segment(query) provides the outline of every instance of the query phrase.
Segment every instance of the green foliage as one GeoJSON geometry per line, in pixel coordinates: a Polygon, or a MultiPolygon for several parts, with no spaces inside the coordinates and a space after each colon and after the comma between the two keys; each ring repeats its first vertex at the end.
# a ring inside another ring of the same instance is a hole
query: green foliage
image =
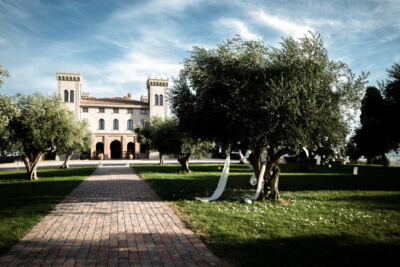
{"type": "Polygon", "coordinates": [[[17,148],[16,144],[12,138],[13,134],[13,130],[10,124],[18,115],[18,111],[15,104],[10,97],[6,95],[0,94],[0,155],[4,154],[7,152],[11,152],[16,150],[17,148]]]}
{"type": "Polygon", "coordinates": [[[362,101],[360,120],[361,122],[361,127],[357,130],[352,142],[356,144],[356,148],[353,143],[353,145],[349,147],[355,148],[352,155],[359,156],[363,155],[368,159],[368,163],[372,163],[372,161],[375,157],[384,155],[389,149],[387,143],[387,133],[386,108],[385,103],[378,89],[374,87],[368,87],[365,95],[362,101]]]}
{"type": "Polygon", "coordinates": [[[381,85],[381,89],[385,98],[385,100],[387,111],[387,127],[388,141],[388,145],[391,149],[398,150],[400,146],[400,136],[398,132],[398,125],[400,125],[400,121],[399,117],[400,111],[400,64],[396,63],[387,71],[389,78],[381,85]]]}
{"type": "Polygon", "coordinates": [[[178,131],[178,121],[174,119],[168,118],[164,119],[156,117],[145,123],[145,126],[140,126],[135,129],[136,134],[138,134],[138,140],[141,144],[146,146],[146,148],[158,150],[162,154],[167,154],[180,153],[181,149],[181,136],[178,131]]]}
{"type": "MultiPolygon", "coordinates": [[[[10,122],[18,115],[18,111],[16,107],[11,98],[4,94],[0,94],[0,156],[8,152],[15,150],[15,144],[10,137],[12,134],[12,130],[10,126],[10,122]]],[[[10,76],[7,70],[0,64],[0,87],[4,84],[4,79],[10,76]]]]}
{"type": "Polygon", "coordinates": [[[149,149],[154,149],[158,151],[162,154],[176,154],[187,153],[191,155],[195,155],[200,157],[205,155],[213,146],[211,143],[202,141],[196,138],[191,138],[180,128],[179,121],[174,118],[168,118],[164,119],[156,117],[145,123],[145,126],[140,126],[135,129],[136,134],[138,134],[138,141],[149,149]]]}
{"type": "Polygon", "coordinates": [[[357,105],[363,91],[366,75],[356,78],[346,64],[330,60],[319,36],[303,37],[298,41],[291,38],[283,38],[280,48],[266,47],[262,41],[244,41],[239,38],[225,41],[214,49],[194,48],[190,57],[184,61],[184,68],[171,91],[169,98],[173,111],[180,121],[184,129],[191,131],[193,135],[223,144],[240,142],[253,150],[258,150],[269,145],[282,151],[286,149],[297,150],[304,146],[311,147],[312,142],[328,136],[333,145],[344,145],[344,138],[348,128],[345,119],[352,116],[346,110],[357,105]]]}
{"type": "Polygon", "coordinates": [[[14,139],[21,144],[21,153],[24,154],[32,161],[38,153],[42,152],[43,153],[53,151],[57,145],[57,141],[62,139],[65,129],[65,125],[69,125],[69,122],[66,109],[60,99],[56,95],[48,96],[38,93],[33,94],[35,95],[17,95],[15,99],[16,101],[16,106],[19,112],[19,116],[14,119],[12,127],[13,127],[15,134],[14,139]]]}
{"type": "Polygon", "coordinates": [[[190,175],[178,173],[179,166],[170,165],[163,167],[146,165],[134,166],[136,172],[148,181],[160,197],[176,210],[178,214],[193,231],[201,234],[203,239],[216,255],[224,258],[233,265],[242,266],[258,266],[262,263],[273,266],[337,266],[342,265],[367,266],[374,262],[395,262],[400,245],[400,182],[400,168],[390,167],[383,172],[381,168],[370,166],[359,166],[359,176],[352,175],[353,165],[334,165],[331,170],[317,165],[312,173],[308,172],[298,173],[298,164],[283,164],[280,178],[283,197],[289,201],[290,205],[283,205],[272,202],[255,202],[248,204],[236,201],[240,198],[252,196],[255,190],[248,182],[252,172],[244,165],[232,165],[229,180],[221,201],[209,203],[205,203],[193,200],[195,196],[202,196],[211,194],[217,185],[220,174],[218,169],[221,165],[196,165],[192,166],[194,173],[190,175]]]}
{"type": "Polygon", "coordinates": [[[6,78],[10,77],[10,76],[9,72],[5,69],[1,63],[0,64],[0,86],[1,88],[4,83],[4,78],[6,78]]]}
{"type": "Polygon", "coordinates": [[[72,155],[74,153],[80,153],[86,151],[90,148],[92,140],[92,134],[89,128],[89,124],[87,120],[80,121],[74,113],[68,110],[64,110],[65,122],[64,126],[63,135],[59,136],[57,140],[57,144],[56,151],[60,154],[72,155]]]}
{"type": "Polygon", "coordinates": [[[29,231],[42,217],[46,215],[53,209],[55,205],[62,201],[65,197],[70,192],[95,170],[95,167],[74,167],[70,169],[39,169],[38,172],[41,177],[40,181],[30,182],[26,180],[24,171],[6,171],[2,170],[0,173],[0,255],[4,253],[9,249],[29,231]]]}

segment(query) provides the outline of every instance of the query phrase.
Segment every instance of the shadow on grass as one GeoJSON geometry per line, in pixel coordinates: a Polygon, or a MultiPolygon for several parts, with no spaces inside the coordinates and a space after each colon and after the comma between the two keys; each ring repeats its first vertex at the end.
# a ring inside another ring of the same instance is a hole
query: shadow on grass
{"type": "Polygon", "coordinates": [[[230,236],[223,235],[219,236],[213,236],[215,243],[210,245],[217,254],[225,258],[230,258],[233,252],[239,266],[258,266],[262,265],[267,266],[371,266],[375,264],[382,265],[398,261],[398,252],[400,248],[400,244],[377,243],[367,239],[362,239],[357,236],[345,235],[341,236],[321,235],[311,235],[288,238],[278,238],[247,240],[238,243],[235,236],[230,236]],[[231,254],[225,254],[227,250],[231,254]]]}
{"type": "MultiPolygon", "coordinates": [[[[171,258],[164,259],[165,252],[173,256],[173,260],[177,265],[186,266],[199,265],[203,266],[218,265],[218,261],[191,233],[176,235],[168,226],[165,233],[152,232],[146,233],[127,231],[112,234],[106,239],[94,239],[90,241],[84,241],[78,246],[65,245],[52,240],[23,240],[9,252],[0,264],[11,264],[29,266],[36,259],[55,258],[57,254],[62,255],[56,259],[55,264],[62,264],[70,254],[74,260],[78,258],[81,263],[85,265],[95,264],[104,265],[123,265],[134,264],[161,265],[171,263],[171,258]],[[147,245],[154,248],[150,251],[144,251],[139,248],[147,245]],[[111,246],[110,239],[118,245],[111,246]]],[[[375,264],[384,265],[398,260],[399,244],[388,244],[372,243],[368,240],[361,240],[357,237],[351,236],[302,236],[289,238],[242,240],[237,243],[236,236],[215,236],[215,242],[209,245],[218,256],[237,266],[371,266],[375,264]]],[[[66,238],[65,244],[73,244],[75,240],[66,238]]]]}

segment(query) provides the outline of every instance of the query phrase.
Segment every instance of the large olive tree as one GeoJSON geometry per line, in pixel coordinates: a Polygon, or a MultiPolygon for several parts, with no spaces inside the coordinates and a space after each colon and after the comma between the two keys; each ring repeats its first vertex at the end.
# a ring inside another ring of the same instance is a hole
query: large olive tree
{"type": "Polygon", "coordinates": [[[65,127],[70,121],[69,112],[59,97],[55,95],[48,96],[38,93],[31,95],[17,95],[15,98],[15,104],[19,115],[15,117],[10,124],[13,130],[12,140],[18,144],[18,151],[21,155],[27,170],[27,178],[30,180],[38,180],[36,171],[38,163],[45,154],[55,151],[57,145],[65,141],[65,127]]]}
{"type": "Polygon", "coordinates": [[[300,39],[284,38],[278,48],[267,47],[262,41],[246,41],[236,38],[222,43],[214,49],[194,48],[189,58],[185,59],[183,68],[169,96],[173,111],[180,121],[181,125],[194,136],[204,138],[230,146],[239,145],[253,150],[251,160],[256,177],[264,169],[262,190],[259,199],[269,198],[280,200],[278,186],[280,170],[278,163],[279,158],[287,152],[299,150],[323,139],[329,138],[332,144],[344,143],[344,137],[348,126],[344,118],[352,116],[348,109],[358,106],[365,83],[365,75],[356,78],[346,64],[330,60],[321,40],[317,35],[300,39]]]}

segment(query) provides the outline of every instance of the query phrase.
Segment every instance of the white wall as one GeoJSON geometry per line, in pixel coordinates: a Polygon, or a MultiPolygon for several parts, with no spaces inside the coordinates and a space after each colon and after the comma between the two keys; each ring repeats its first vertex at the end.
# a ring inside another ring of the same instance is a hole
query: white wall
{"type": "Polygon", "coordinates": [[[83,107],[86,107],[82,103],[81,112],[81,119],[88,119],[90,126],[90,130],[94,133],[134,133],[134,130],[127,130],[129,119],[133,120],[134,128],[140,124],[143,119],[145,120],[148,119],[149,113],[148,109],[146,110],[146,114],[140,114],[140,108],[133,108],[133,114],[128,113],[128,108],[126,107],[123,108],[119,107],[119,113],[113,113],[113,107],[105,107],[105,113],[99,113],[99,107],[88,106],[88,112],[82,112],[83,107]],[[113,130],[113,123],[114,119],[118,119],[119,123],[119,130],[113,130]],[[102,119],[105,121],[104,130],[99,130],[99,120],[102,119]]]}

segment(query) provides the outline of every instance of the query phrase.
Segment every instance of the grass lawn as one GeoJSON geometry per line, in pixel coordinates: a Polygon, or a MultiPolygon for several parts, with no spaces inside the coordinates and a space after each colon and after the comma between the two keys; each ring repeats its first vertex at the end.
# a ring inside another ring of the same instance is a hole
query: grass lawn
{"type": "Polygon", "coordinates": [[[0,171],[0,256],[8,250],[20,239],[44,216],[49,213],[54,206],[64,199],[65,196],[69,193],[89,175],[94,171],[96,167],[75,167],[68,169],[39,169],[38,172],[39,181],[29,181],[25,179],[26,175],[25,170],[17,171],[0,171]]]}
{"type": "Polygon", "coordinates": [[[147,180],[159,195],[170,204],[193,231],[199,234],[215,254],[237,265],[246,266],[264,265],[269,266],[298,266],[353,265],[360,266],[371,265],[375,262],[386,263],[393,259],[397,263],[400,250],[400,168],[392,167],[386,170],[376,166],[359,166],[359,176],[352,176],[352,165],[335,165],[330,169],[317,166],[310,172],[299,172],[297,164],[281,165],[280,191],[283,199],[290,200],[293,204],[285,205],[268,202],[248,204],[239,202],[240,198],[254,194],[255,188],[249,184],[250,172],[244,165],[232,165],[227,188],[220,201],[209,203],[194,201],[195,196],[210,196],[217,185],[222,165],[192,165],[193,174],[179,174],[179,165],[168,165],[164,166],[150,165],[133,166],[137,173],[147,180]]]}

